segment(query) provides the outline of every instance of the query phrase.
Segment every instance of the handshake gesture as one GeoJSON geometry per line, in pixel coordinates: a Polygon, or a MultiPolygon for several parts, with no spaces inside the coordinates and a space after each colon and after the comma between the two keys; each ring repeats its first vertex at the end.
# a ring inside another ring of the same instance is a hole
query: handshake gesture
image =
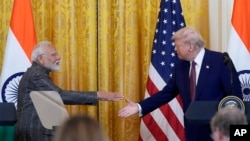
{"type": "Polygon", "coordinates": [[[139,112],[139,104],[136,103],[129,100],[130,99],[125,98],[126,102],[127,102],[127,106],[126,106],[119,111],[118,116],[123,117],[128,117],[135,114],[139,112]]]}
{"type": "Polygon", "coordinates": [[[118,101],[124,98],[123,95],[119,94],[121,93],[111,92],[99,91],[98,93],[97,91],[97,96],[99,100],[108,101],[118,101]]]}
{"type": "MultiPolygon", "coordinates": [[[[119,111],[119,116],[122,117],[128,117],[139,112],[139,108],[137,104],[133,102],[126,98],[125,99],[127,103],[127,106],[126,106],[119,111]]],[[[108,101],[118,101],[123,99],[125,97],[120,94],[121,93],[111,92],[110,92],[101,91],[97,92],[97,95],[99,100],[108,101]]]]}

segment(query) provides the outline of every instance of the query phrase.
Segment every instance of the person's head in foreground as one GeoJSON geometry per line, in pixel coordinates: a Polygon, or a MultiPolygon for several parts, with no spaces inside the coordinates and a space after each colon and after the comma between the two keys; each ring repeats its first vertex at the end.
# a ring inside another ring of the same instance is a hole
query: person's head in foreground
{"type": "Polygon", "coordinates": [[[108,141],[106,136],[103,131],[102,128],[98,122],[98,121],[88,116],[84,115],[75,115],[77,116],[73,116],[68,119],[60,126],[58,128],[56,131],[54,141],[108,141]]]}
{"type": "Polygon", "coordinates": [[[239,109],[240,108],[227,106],[223,108],[216,113],[211,120],[211,128],[212,132],[211,136],[214,141],[229,141],[230,139],[230,125],[247,125],[247,119],[244,113],[239,109]]]}

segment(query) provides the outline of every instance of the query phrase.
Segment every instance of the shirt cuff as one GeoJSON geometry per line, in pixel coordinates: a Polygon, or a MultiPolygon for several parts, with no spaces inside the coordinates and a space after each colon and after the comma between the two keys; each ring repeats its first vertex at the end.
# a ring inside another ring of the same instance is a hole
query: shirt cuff
{"type": "Polygon", "coordinates": [[[142,111],[142,109],[139,103],[137,103],[137,104],[139,111],[138,110],[139,117],[143,116],[142,111]]]}

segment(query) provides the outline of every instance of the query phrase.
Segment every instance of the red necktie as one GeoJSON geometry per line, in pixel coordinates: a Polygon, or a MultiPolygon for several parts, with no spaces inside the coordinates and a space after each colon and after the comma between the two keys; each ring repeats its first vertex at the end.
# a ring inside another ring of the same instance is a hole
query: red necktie
{"type": "Polygon", "coordinates": [[[195,99],[196,85],[196,75],[195,66],[196,64],[193,60],[191,64],[190,79],[190,85],[191,99],[194,100],[195,99]]]}

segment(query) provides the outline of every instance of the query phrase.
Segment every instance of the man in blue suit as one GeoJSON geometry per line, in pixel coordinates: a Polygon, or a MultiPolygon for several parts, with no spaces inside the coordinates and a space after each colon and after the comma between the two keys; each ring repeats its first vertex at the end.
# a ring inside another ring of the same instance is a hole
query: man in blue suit
{"type": "MultiPolygon", "coordinates": [[[[167,103],[180,94],[183,102],[183,108],[184,114],[192,101],[219,101],[226,96],[230,95],[234,95],[242,99],[241,86],[235,69],[233,64],[231,64],[232,68],[231,69],[227,67],[228,61],[224,59],[223,54],[218,52],[212,51],[205,48],[205,43],[203,39],[199,33],[192,28],[188,27],[184,27],[175,33],[172,38],[175,44],[175,50],[180,60],[176,63],[173,76],[162,90],[150,97],[138,103],[135,103],[127,99],[127,105],[119,111],[119,117],[127,117],[137,113],[141,116],[145,115],[157,108],[167,103]],[[191,96],[191,84],[190,80],[191,68],[191,63],[195,61],[194,90],[194,96],[191,96]]],[[[190,123],[184,118],[186,141],[212,141],[210,136],[211,132],[209,125],[199,125],[190,123]]]]}

